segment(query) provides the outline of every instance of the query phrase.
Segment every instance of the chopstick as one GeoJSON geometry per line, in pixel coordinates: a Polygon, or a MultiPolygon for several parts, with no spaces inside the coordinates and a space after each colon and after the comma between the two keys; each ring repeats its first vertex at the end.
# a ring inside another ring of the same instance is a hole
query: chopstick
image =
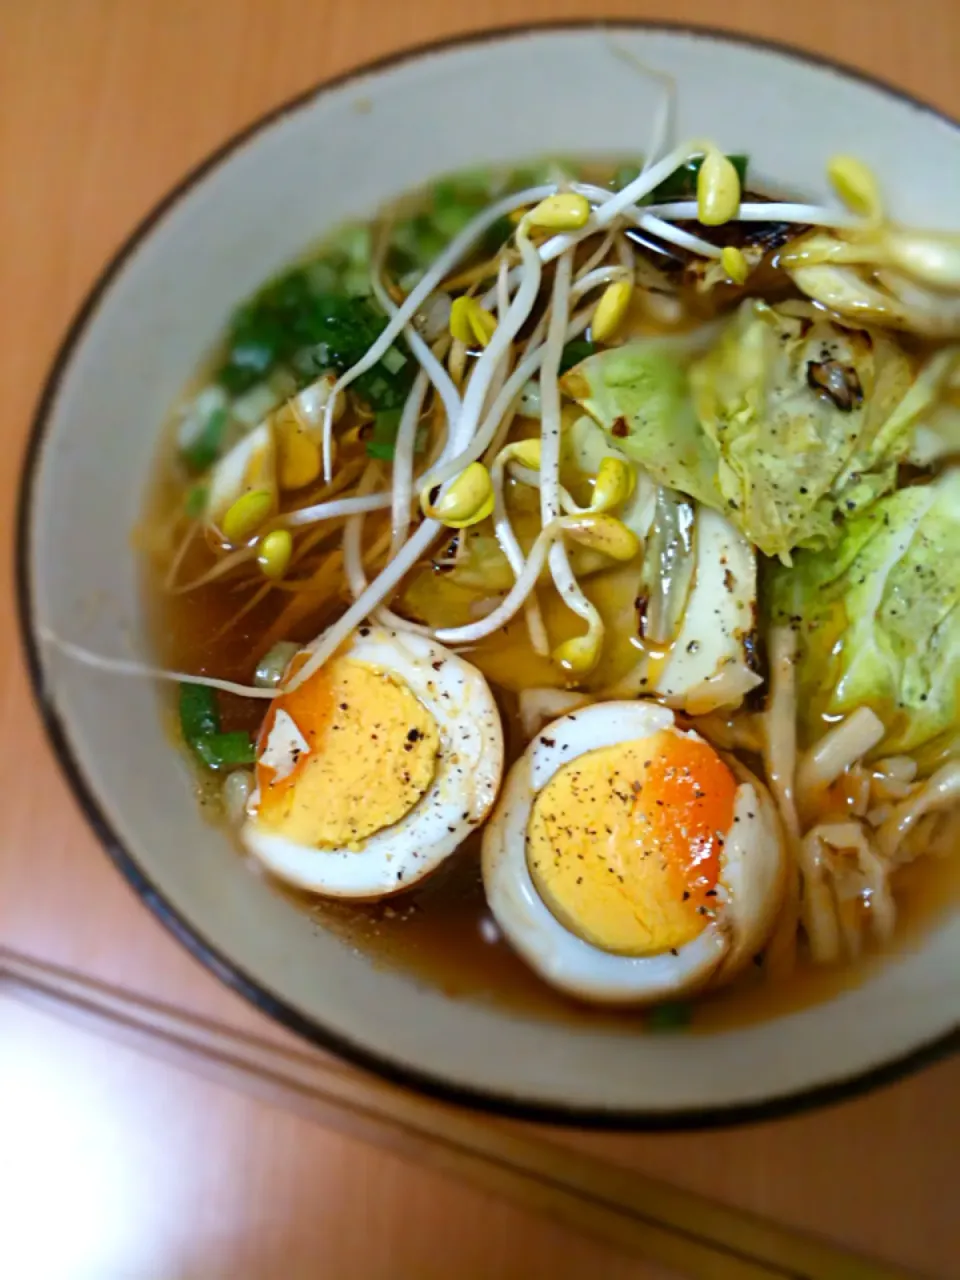
{"type": "Polygon", "coordinates": [[[820,1240],[569,1148],[527,1126],[478,1116],[390,1085],[315,1051],[287,1047],[90,978],[79,973],[0,947],[0,991],[72,1020],[97,1033],[121,1039],[144,1052],[170,1060],[366,1142],[380,1145],[556,1220],[629,1254],[704,1280],[893,1280],[904,1273],[820,1240]]]}

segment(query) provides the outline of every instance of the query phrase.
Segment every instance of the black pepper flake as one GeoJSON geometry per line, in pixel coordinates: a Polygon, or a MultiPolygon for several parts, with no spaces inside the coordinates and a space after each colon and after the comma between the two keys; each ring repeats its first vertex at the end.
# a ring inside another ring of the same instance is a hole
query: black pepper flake
{"type": "Polygon", "coordinates": [[[705,896],[708,897],[717,897],[718,895],[716,889],[711,889],[706,891],[705,896]]]}
{"type": "Polygon", "coordinates": [[[358,634],[363,638],[367,637],[370,633],[370,628],[364,627],[360,628],[358,634]]]}
{"type": "Polygon", "coordinates": [[[407,740],[410,744],[415,743],[423,736],[420,730],[414,727],[409,730],[407,736],[407,740]]]}
{"type": "Polygon", "coordinates": [[[541,736],[540,740],[541,744],[549,748],[555,747],[555,739],[545,737],[541,736]]]}
{"type": "Polygon", "coordinates": [[[682,901],[688,901],[691,895],[689,891],[684,891],[682,897],[682,901]]]}

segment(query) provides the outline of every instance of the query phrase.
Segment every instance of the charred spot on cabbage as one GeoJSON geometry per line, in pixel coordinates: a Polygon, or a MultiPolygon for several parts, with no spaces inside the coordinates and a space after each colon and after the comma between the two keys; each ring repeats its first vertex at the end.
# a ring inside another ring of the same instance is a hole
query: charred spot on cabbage
{"type": "Polygon", "coordinates": [[[807,362],[807,381],[811,388],[827,396],[839,410],[848,413],[863,403],[863,390],[857,371],[853,366],[845,365],[835,360],[817,361],[807,362]]]}

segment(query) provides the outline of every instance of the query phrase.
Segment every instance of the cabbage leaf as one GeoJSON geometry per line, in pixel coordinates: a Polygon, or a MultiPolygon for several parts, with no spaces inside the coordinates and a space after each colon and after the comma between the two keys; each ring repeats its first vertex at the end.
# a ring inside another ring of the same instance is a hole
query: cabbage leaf
{"type": "Polygon", "coordinates": [[[898,464],[911,444],[914,419],[910,413],[894,414],[913,383],[913,364],[894,339],[879,333],[850,329],[748,299],[708,353],[692,361],[674,341],[630,343],[589,358],[565,376],[563,387],[658,481],[723,512],[759,550],[788,562],[793,548],[830,546],[840,538],[843,524],[895,487],[898,464]]]}
{"type": "Polygon", "coordinates": [[[565,393],[578,402],[605,431],[619,451],[640,464],[654,480],[717,508],[716,451],[698,423],[692,402],[683,355],[672,341],[645,340],[606,350],[583,361],[567,374],[561,384],[565,393]]]}
{"type": "Polygon", "coordinates": [[[774,621],[794,625],[801,643],[798,670],[799,710],[808,742],[823,730],[822,716],[841,716],[868,704],[884,722],[887,732],[873,755],[908,752],[918,755],[925,768],[931,768],[960,746],[957,730],[960,677],[960,468],[951,468],[930,484],[901,489],[847,523],[836,548],[799,553],[792,568],[778,567],[773,574],[770,599],[774,621]]]}

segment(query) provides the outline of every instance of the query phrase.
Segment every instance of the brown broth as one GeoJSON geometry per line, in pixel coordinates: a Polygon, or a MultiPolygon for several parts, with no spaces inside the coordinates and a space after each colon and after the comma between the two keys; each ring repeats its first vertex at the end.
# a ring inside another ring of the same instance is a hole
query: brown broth
{"type": "MultiPolygon", "coordinates": [[[[449,996],[503,1006],[530,1016],[579,1024],[635,1028],[642,1024],[636,1012],[615,1012],[585,1006],[552,990],[521,961],[502,938],[485,903],[479,868],[480,834],[476,834],[428,882],[379,904],[348,904],[318,899],[278,884],[276,888],[318,923],[367,955],[375,965],[400,969],[449,996]]],[[[215,582],[188,593],[172,594],[162,586],[184,524],[179,515],[189,483],[178,464],[170,430],[162,448],[138,537],[144,563],[144,600],[149,629],[161,660],[172,668],[247,682],[258,659],[276,640],[310,641],[345,607],[335,563],[340,532],[309,558],[311,567],[327,564],[332,574],[323,588],[294,595],[275,588],[253,607],[241,612],[251,593],[238,593],[231,581],[215,582]]],[[[768,982],[760,963],[726,989],[697,1001],[694,1028],[706,1031],[746,1024],[814,1004],[863,981],[884,957],[875,951],[856,964],[832,969],[817,969],[802,956],[796,972],[788,981],[768,982]]],[[[514,691],[527,686],[559,683],[555,667],[527,652],[519,624],[477,647],[470,656],[489,678],[503,715],[510,763],[524,746],[514,691]]],[[[893,953],[909,948],[960,895],[960,857],[926,860],[900,872],[897,881],[898,927],[893,953]]],[[[263,703],[225,695],[220,697],[224,728],[256,730],[263,713],[263,703]]],[[[184,555],[177,574],[181,583],[201,575],[216,562],[215,552],[198,537],[184,555]]],[[[596,679],[607,685],[620,676],[636,643],[631,633],[624,635],[596,679]]],[[[206,812],[222,826],[218,779],[198,773],[197,790],[206,812]]],[[[637,334],[655,331],[648,314],[634,313],[632,326],[637,334]]],[[[783,280],[770,271],[770,292],[783,292],[783,280]]],[[[295,502],[301,506],[310,494],[300,491],[295,502]]]]}

